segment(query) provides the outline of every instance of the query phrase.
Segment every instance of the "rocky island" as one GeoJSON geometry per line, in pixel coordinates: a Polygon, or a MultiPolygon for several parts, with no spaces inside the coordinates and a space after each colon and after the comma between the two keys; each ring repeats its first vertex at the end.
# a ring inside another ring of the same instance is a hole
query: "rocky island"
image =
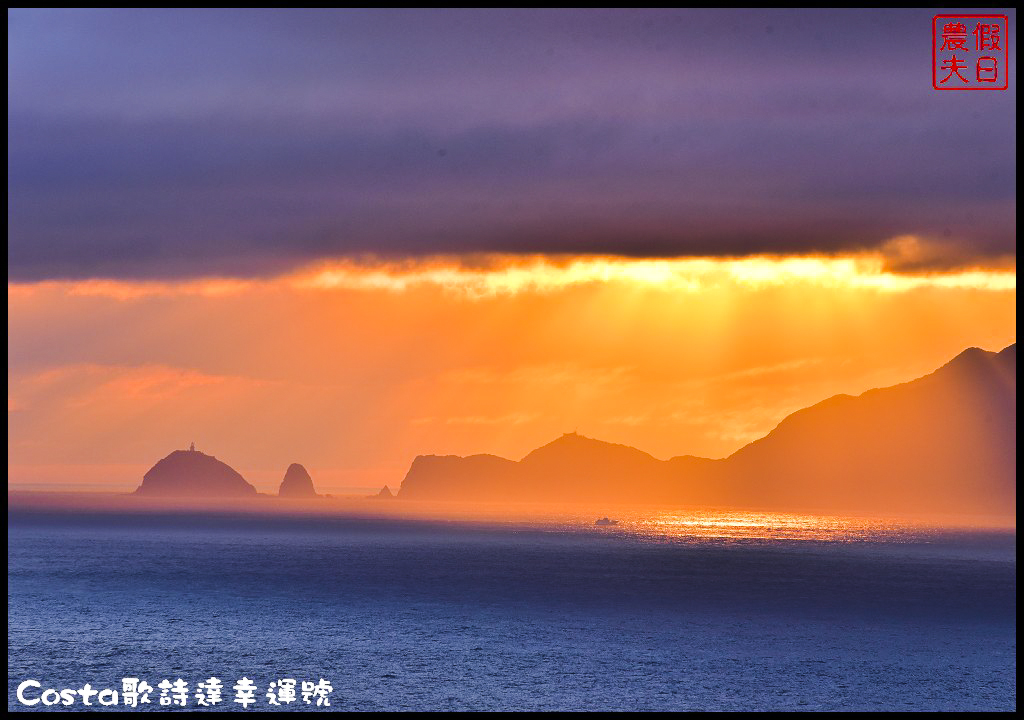
{"type": "Polygon", "coordinates": [[[156,463],[144,476],[141,484],[134,494],[155,497],[182,497],[203,498],[226,497],[251,497],[257,495],[257,490],[230,466],[214,457],[196,450],[193,443],[189,450],[176,450],[156,463]]]}
{"type": "Polygon", "coordinates": [[[292,498],[315,498],[320,496],[316,493],[311,477],[302,464],[292,463],[288,468],[279,489],[278,496],[292,498]]]}

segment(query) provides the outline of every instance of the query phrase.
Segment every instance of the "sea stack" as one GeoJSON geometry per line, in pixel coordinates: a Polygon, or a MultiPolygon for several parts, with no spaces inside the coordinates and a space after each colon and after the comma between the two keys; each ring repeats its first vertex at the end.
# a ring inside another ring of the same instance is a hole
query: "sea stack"
{"type": "Polygon", "coordinates": [[[392,499],[394,496],[386,484],[379,492],[375,497],[382,499],[392,499]]]}
{"type": "Polygon", "coordinates": [[[159,461],[144,475],[143,482],[135,492],[139,495],[158,497],[188,497],[199,498],[222,497],[249,497],[257,495],[256,488],[245,480],[237,471],[214,457],[195,450],[194,445],[188,450],[177,450],[159,461]]]}
{"type": "Polygon", "coordinates": [[[293,463],[288,468],[279,489],[278,495],[281,497],[302,498],[313,498],[318,497],[311,478],[304,466],[297,463],[293,463]]]}

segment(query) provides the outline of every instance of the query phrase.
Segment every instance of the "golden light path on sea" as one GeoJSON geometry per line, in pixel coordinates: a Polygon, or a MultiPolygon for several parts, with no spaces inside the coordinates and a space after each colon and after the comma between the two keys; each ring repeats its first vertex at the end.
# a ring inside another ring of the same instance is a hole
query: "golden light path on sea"
{"type": "Polygon", "coordinates": [[[724,511],[690,511],[685,514],[658,513],[648,518],[638,518],[635,524],[636,531],[642,534],[655,536],[730,539],[844,541],[848,542],[891,535],[900,527],[884,520],[838,516],[752,511],[724,511]]]}
{"type": "Polygon", "coordinates": [[[573,520],[577,528],[591,528],[594,534],[622,535],[657,541],[674,542],[813,542],[846,543],[880,542],[901,543],[912,537],[917,538],[942,528],[1002,528],[1007,524],[1005,520],[974,517],[958,518],[953,516],[908,518],[783,512],[735,509],[656,509],[620,508],[598,513],[602,517],[607,515],[618,522],[613,526],[596,526],[593,514],[574,513],[573,520]]]}

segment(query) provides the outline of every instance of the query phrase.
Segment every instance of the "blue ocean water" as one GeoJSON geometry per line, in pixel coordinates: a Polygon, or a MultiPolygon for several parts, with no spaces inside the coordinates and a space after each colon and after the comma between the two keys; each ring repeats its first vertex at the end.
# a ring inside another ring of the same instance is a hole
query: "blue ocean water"
{"type": "MultiPolygon", "coordinates": [[[[31,677],[47,688],[120,688],[122,677],[196,682],[216,675],[228,688],[245,675],[259,688],[250,711],[271,709],[264,695],[270,681],[282,678],[331,682],[331,710],[1013,710],[1016,706],[1015,619],[1015,532],[926,532],[839,539],[666,536],[561,524],[508,525],[404,519],[235,517],[222,515],[124,515],[9,511],[8,656],[9,709],[23,709],[14,692],[20,682],[31,677]]],[[[220,709],[237,709],[229,689],[220,709]]],[[[289,709],[325,710],[299,701],[289,709]]]]}

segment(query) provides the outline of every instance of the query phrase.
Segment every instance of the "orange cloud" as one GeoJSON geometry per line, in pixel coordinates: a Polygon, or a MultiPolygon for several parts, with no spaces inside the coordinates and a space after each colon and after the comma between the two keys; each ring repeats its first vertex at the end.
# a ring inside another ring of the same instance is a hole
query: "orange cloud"
{"type": "Polygon", "coordinates": [[[854,393],[920,376],[971,344],[994,350],[1016,340],[1015,272],[1003,268],[924,274],[887,271],[882,256],[650,260],[586,257],[505,258],[498,256],[334,263],[283,277],[238,281],[9,283],[9,466],[38,479],[30,467],[139,467],[192,440],[268,483],[293,461],[354,485],[361,476],[399,481],[414,454],[489,452],[515,458],[569,430],[633,445],[663,458],[686,453],[719,458],[770,429],[787,413],[840,392],[854,393]]]}

